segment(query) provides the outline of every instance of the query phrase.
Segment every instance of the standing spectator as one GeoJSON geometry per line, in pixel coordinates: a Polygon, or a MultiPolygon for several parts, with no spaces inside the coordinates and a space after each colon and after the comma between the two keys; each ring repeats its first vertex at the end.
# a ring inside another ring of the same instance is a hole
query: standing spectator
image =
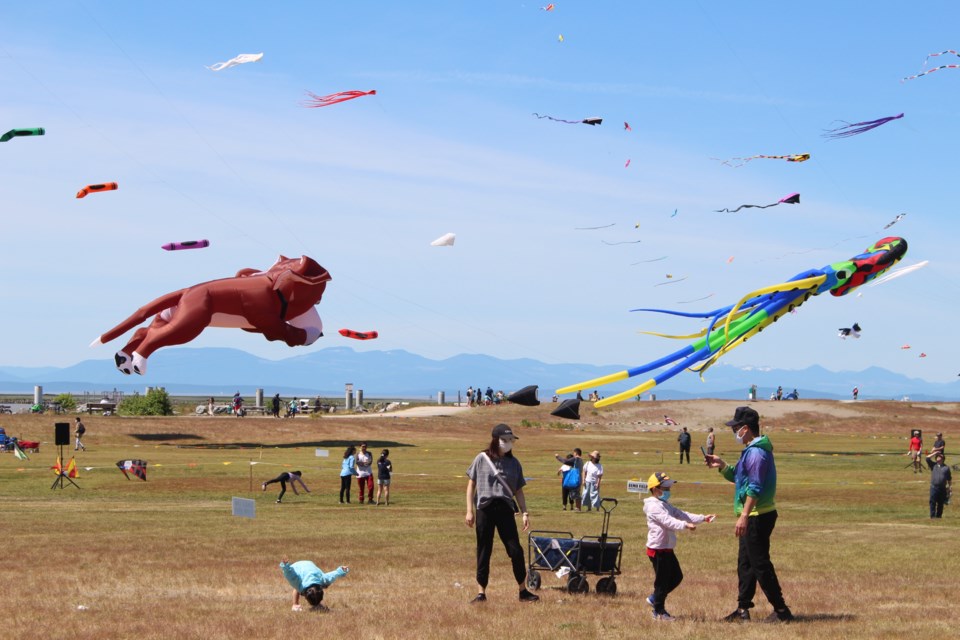
{"type": "Polygon", "coordinates": [[[82,442],[82,438],[86,430],[79,416],[75,417],[75,451],[82,449],[82,450],[86,450],[84,445],[82,442]]]}
{"type": "Polygon", "coordinates": [[[563,464],[576,469],[578,473],[579,479],[574,495],[577,511],[582,511],[582,500],[581,495],[583,488],[584,475],[583,471],[584,465],[584,461],[582,457],[582,450],[579,448],[575,448],[572,455],[568,455],[565,459],[558,454],[555,454],[555,458],[563,464]]]}
{"type": "Polygon", "coordinates": [[[476,575],[479,591],[471,603],[482,603],[487,600],[485,591],[488,584],[490,559],[493,548],[493,537],[495,529],[503,543],[511,560],[514,576],[519,588],[519,601],[524,602],[535,602],[540,598],[526,589],[526,565],[524,551],[520,543],[515,517],[517,510],[522,514],[523,531],[529,530],[530,524],[523,489],[526,484],[521,464],[513,455],[512,448],[516,438],[508,425],[499,424],[494,427],[491,440],[487,448],[476,456],[467,471],[466,506],[465,524],[469,527],[476,525],[477,549],[477,568],[476,575]]]}
{"type": "Polygon", "coordinates": [[[380,456],[377,461],[378,474],[377,479],[377,488],[376,505],[380,504],[381,495],[384,495],[385,501],[385,505],[389,506],[389,501],[391,478],[393,468],[392,463],[389,458],[389,449],[383,449],[380,456]]]}
{"type": "Polygon", "coordinates": [[[646,600],[653,608],[653,619],[659,621],[672,621],[676,619],[665,610],[665,602],[667,595],[679,586],[683,579],[683,574],[674,551],[677,537],[675,532],[685,529],[696,530],[696,524],[704,522],[714,522],[715,514],[703,515],[689,513],[669,504],[671,488],[675,482],[664,473],[656,471],[648,480],[648,487],[652,496],[645,499],[643,508],[648,523],[647,554],[655,571],[654,591],[646,600]]]}
{"type": "Polygon", "coordinates": [[[951,490],[952,477],[950,468],[944,464],[944,455],[938,452],[935,456],[935,463],[931,470],[930,499],[929,497],[930,515],[931,519],[936,518],[942,518],[943,508],[946,503],[948,503],[951,490]]]}
{"type": "Polygon", "coordinates": [[[853,400],[856,401],[858,398],[859,391],[858,387],[855,386],[852,391],[853,400]]]}
{"type": "MultiPolygon", "coordinates": [[[[565,462],[560,468],[558,473],[561,477],[562,500],[563,510],[567,511],[568,502],[572,512],[575,507],[579,493],[581,482],[581,469],[565,462]]],[[[566,459],[572,462],[577,460],[569,453],[566,459]]]]}
{"type": "Polygon", "coordinates": [[[489,385],[486,390],[485,395],[486,405],[489,406],[493,404],[494,394],[493,390],[489,385]]]}
{"type": "Polygon", "coordinates": [[[687,463],[690,464],[690,451],[692,439],[686,427],[682,427],[682,431],[678,436],[680,460],[681,465],[683,462],[684,454],[686,454],[687,463]]]}
{"type": "Polygon", "coordinates": [[[777,401],[781,401],[783,396],[783,391],[782,386],[778,386],[776,393],[776,399],[777,401]]]}
{"type": "Polygon", "coordinates": [[[911,432],[911,437],[909,447],[907,454],[911,459],[913,466],[914,473],[922,472],[921,458],[922,446],[922,439],[919,431],[915,430],[911,432]]]}
{"type": "Polygon", "coordinates": [[[936,456],[941,453],[945,458],[945,441],[943,440],[942,433],[938,432],[936,435],[936,439],[933,444],[933,447],[930,452],[926,457],[928,466],[932,469],[935,463],[936,456]]]}
{"type": "Polygon", "coordinates": [[[708,427],[708,433],[706,443],[706,453],[709,455],[713,455],[715,450],[715,436],[713,427],[708,427]]]}
{"type": "Polygon", "coordinates": [[[245,413],[243,409],[243,399],[238,391],[234,394],[233,399],[233,411],[236,417],[243,417],[245,413]]]}
{"type": "Polygon", "coordinates": [[[214,404],[214,398],[210,397],[208,401],[208,414],[211,416],[215,415],[214,404]]]}
{"type": "Polygon", "coordinates": [[[473,396],[474,394],[472,386],[471,386],[467,388],[466,394],[467,402],[468,406],[473,406],[473,396]]]}
{"type": "Polygon", "coordinates": [[[373,486],[372,465],[373,461],[372,454],[368,452],[366,443],[360,443],[360,450],[356,455],[356,472],[358,483],[360,504],[364,504],[365,492],[368,493],[368,502],[373,504],[373,486]]]}
{"type": "Polygon", "coordinates": [[[601,502],[600,493],[600,485],[602,481],[603,472],[603,468],[600,462],[600,453],[596,450],[590,453],[590,461],[584,465],[584,482],[581,500],[588,512],[593,508],[599,510],[601,502]]]}
{"type": "Polygon", "coordinates": [[[278,418],[280,417],[280,410],[281,402],[280,393],[276,393],[272,400],[272,413],[273,417],[278,418]]]}
{"type": "Polygon", "coordinates": [[[284,472],[275,478],[262,483],[262,491],[266,491],[268,485],[279,482],[281,485],[281,490],[275,503],[280,504],[286,491],[286,485],[288,481],[295,495],[299,495],[296,486],[298,482],[308,494],[310,491],[302,480],[302,473],[300,470],[291,472],[284,472]]]}
{"type": "Polygon", "coordinates": [[[726,480],[735,484],[734,511],[737,518],[734,532],[739,541],[738,560],[738,572],[739,592],[737,609],[722,620],[729,622],[750,621],[750,612],[758,583],[774,610],[765,620],[771,622],[791,622],[794,618],[783,597],[781,587],[769,555],[770,539],[778,517],[775,503],[776,485],[776,470],[772,445],[766,435],[760,436],[759,414],[750,407],[738,407],[732,420],[725,423],[731,427],[738,442],[743,444],[744,448],[736,465],[731,467],[717,455],[706,456],[707,467],[716,468],[726,480]]]}
{"type": "Polygon", "coordinates": [[[352,446],[347,447],[343,455],[342,465],[340,475],[341,484],[340,491],[340,503],[344,504],[344,497],[346,497],[346,502],[350,504],[350,496],[352,480],[353,476],[357,474],[356,465],[356,447],[352,446]]]}
{"type": "Polygon", "coordinates": [[[299,402],[296,397],[290,401],[288,405],[287,413],[286,417],[295,418],[298,412],[299,408],[299,402]]]}

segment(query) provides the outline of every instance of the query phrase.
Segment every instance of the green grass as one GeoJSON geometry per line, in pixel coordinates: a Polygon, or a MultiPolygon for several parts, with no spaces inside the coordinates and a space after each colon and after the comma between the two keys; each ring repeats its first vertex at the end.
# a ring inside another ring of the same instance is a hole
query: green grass
{"type": "MultiPolygon", "coordinates": [[[[676,431],[629,425],[652,420],[639,405],[619,413],[601,412],[591,420],[611,420],[575,431],[557,429],[545,408],[485,408],[446,418],[291,419],[175,418],[86,418],[88,451],[77,454],[81,488],[50,489],[56,449],[46,442],[28,463],[0,454],[0,531],[7,552],[0,573],[8,608],[2,638],[288,638],[306,635],[361,638],[602,637],[770,637],[775,631],[759,622],[733,629],[717,621],[736,606],[736,541],[733,535],[732,489],[714,470],[675,463],[676,431]],[[567,594],[553,575],[545,571],[539,605],[520,605],[503,547],[496,543],[487,606],[469,607],[474,591],[474,533],[463,525],[465,468],[500,420],[514,425],[521,437],[515,450],[529,479],[527,493],[533,528],[597,536],[601,519],[595,514],[562,513],[554,453],[599,448],[606,471],[602,494],[620,501],[611,518],[611,535],[624,537],[623,570],[615,599],[591,593],[583,597],[567,594]],[[643,479],[660,468],[679,480],[672,501],[682,509],[720,515],[715,523],[681,535],[677,551],[686,579],[667,602],[678,623],[654,624],[642,599],[651,591],[652,572],[643,550],[647,527],[637,495],[625,492],[628,478],[643,479]],[[396,468],[391,506],[371,506],[347,505],[337,504],[339,463],[344,443],[362,441],[376,454],[387,445],[396,468]],[[282,556],[313,560],[326,570],[348,563],[353,571],[327,591],[330,614],[291,613],[289,589],[276,566],[282,556]],[[259,482],[291,469],[301,469],[313,493],[274,503],[276,491],[260,492],[259,482]],[[148,459],[148,481],[126,480],[114,464],[124,458],[148,459]],[[252,520],[230,516],[231,496],[255,498],[258,516],[252,520]],[[330,458],[315,457],[315,448],[329,449],[330,458]]],[[[928,476],[906,470],[904,425],[945,428],[957,424],[953,410],[896,404],[899,421],[891,426],[889,406],[863,407],[860,417],[823,421],[832,403],[819,403],[819,410],[771,420],[779,474],[779,517],[771,552],[788,601],[802,622],[776,631],[779,636],[802,638],[898,638],[907,635],[943,635],[952,631],[952,578],[960,567],[954,505],[938,523],[927,518],[928,476]]],[[[52,416],[3,416],[7,433],[31,440],[52,440],[52,416]]],[[[703,439],[702,403],[670,403],[670,415],[694,431],[694,453],[703,439]]],[[[740,452],[726,428],[718,430],[718,452],[732,462],[740,452]]],[[[758,592],[756,617],[766,616],[769,606],[758,592]]]]}

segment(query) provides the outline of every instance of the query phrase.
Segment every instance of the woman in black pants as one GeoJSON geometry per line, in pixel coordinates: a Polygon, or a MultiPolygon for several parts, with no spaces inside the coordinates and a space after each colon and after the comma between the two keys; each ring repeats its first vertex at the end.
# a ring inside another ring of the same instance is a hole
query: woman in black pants
{"type": "Polygon", "coordinates": [[[288,481],[295,494],[299,496],[296,486],[297,481],[308,494],[310,491],[301,478],[302,474],[300,470],[291,472],[284,472],[274,479],[262,483],[262,491],[266,491],[268,485],[279,482],[281,485],[281,490],[277,498],[276,503],[280,504],[286,491],[288,481]]]}
{"type": "Polygon", "coordinates": [[[353,476],[357,474],[356,465],[356,447],[351,445],[347,447],[343,455],[342,466],[340,476],[341,483],[340,492],[340,503],[344,504],[344,497],[346,497],[346,502],[350,503],[350,489],[353,476]]]}
{"type": "Polygon", "coordinates": [[[516,437],[507,425],[499,424],[492,430],[492,438],[487,449],[478,454],[467,471],[466,508],[465,524],[469,527],[476,525],[477,545],[477,580],[479,591],[472,603],[481,603],[487,600],[485,592],[488,582],[490,558],[493,547],[494,529],[504,544],[512,563],[514,576],[519,586],[519,600],[523,602],[535,602],[540,598],[526,589],[526,563],[515,520],[516,512],[522,513],[523,531],[529,530],[529,515],[527,511],[523,489],[525,482],[520,462],[514,457],[511,450],[516,437]]]}

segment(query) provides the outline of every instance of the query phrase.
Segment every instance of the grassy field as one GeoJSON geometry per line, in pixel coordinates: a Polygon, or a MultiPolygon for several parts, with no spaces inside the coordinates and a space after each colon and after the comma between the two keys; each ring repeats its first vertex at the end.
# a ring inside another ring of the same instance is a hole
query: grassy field
{"type": "MultiPolygon", "coordinates": [[[[333,418],[284,420],[195,417],[157,418],[86,418],[88,451],[77,454],[80,488],[53,489],[53,416],[1,416],[8,434],[45,443],[26,463],[0,453],[0,532],[6,552],[0,576],[7,605],[2,638],[301,638],[306,636],[368,638],[455,638],[660,637],[706,638],[734,632],[738,637],[869,638],[946,635],[953,631],[953,577],[960,567],[956,505],[948,506],[941,522],[928,519],[928,474],[913,475],[903,454],[909,428],[923,428],[928,447],[935,431],[944,431],[950,453],[952,434],[960,433],[956,405],[808,401],[757,404],[777,453],[779,518],[771,551],[788,601],[800,622],[775,629],[757,622],[733,629],[717,620],[736,606],[736,549],[731,486],[702,465],[679,466],[676,459],[676,431],[661,424],[665,411],[693,432],[695,453],[709,425],[716,427],[719,453],[732,462],[740,450],[718,416],[732,415],[736,401],[634,403],[609,411],[586,411],[576,429],[549,416],[550,407],[489,407],[436,418],[333,418]],[[540,604],[519,604],[507,557],[497,542],[486,606],[467,605],[475,590],[474,532],[463,525],[465,469],[497,422],[508,422],[521,437],[515,450],[529,479],[527,494],[533,528],[597,536],[602,522],[596,514],[562,512],[554,452],[600,449],[606,472],[601,494],[620,500],[611,520],[611,534],[625,538],[622,570],[615,598],[594,594],[595,575],[588,595],[568,595],[550,572],[544,572],[540,604]],[[687,578],[667,603],[677,623],[655,623],[643,599],[651,590],[653,573],[644,554],[646,525],[638,495],[626,493],[626,481],[663,469],[679,480],[672,502],[689,511],[720,514],[715,523],[681,535],[677,553],[687,578]],[[338,505],[339,464],[344,445],[366,440],[375,454],[387,446],[396,467],[391,506],[359,506],[354,485],[353,505],[338,505]],[[326,591],[330,614],[291,613],[290,591],[276,566],[282,556],[312,560],[326,570],[348,563],[353,571],[326,591]],[[276,491],[260,492],[261,481],[298,468],[313,492],[275,504],[276,491]],[[114,464],[129,457],[148,460],[148,481],[126,480],[114,464]],[[233,518],[231,496],[256,498],[256,519],[233,518]],[[316,448],[329,449],[330,458],[315,457],[316,448]]],[[[755,620],[770,611],[759,591],[755,620]]]]}

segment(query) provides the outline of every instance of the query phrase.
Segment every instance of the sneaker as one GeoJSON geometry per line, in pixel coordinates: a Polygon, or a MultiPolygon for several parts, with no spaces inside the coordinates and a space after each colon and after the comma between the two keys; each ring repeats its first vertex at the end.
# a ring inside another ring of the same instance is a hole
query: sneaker
{"type": "Polygon", "coordinates": [[[788,623],[794,621],[795,618],[789,608],[785,608],[783,609],[774,611],[768,616],[764,620],[765,623],[788,623]]]}
{"type": "Polygon", "coordinates": [[[645,600],[648,605],[652,607],[654,607],[654,594],[650,594],[645,600]]]}
{"type": "Polygon", "coordinates": [[[470,602],[471,604],[482,603],[487,601],[487,599],[485,595],[485,593],[478,593],[470,602]]]}
{"type": "Polygon", "coordinates": [[[535,602],[540,600],[539,596],[530,592],[526,589],[519,592],[519,600],[522,602],[535,602]]]}
{"type": "Polygon", "coordinates": [[[277,505],[278,504],[281,504],[281,500],[277,499],[279,500],[276,500],[277,505]]]}
{"type": "Polygon", "coordinates": [[[676,620],[672,615],[665,611],[659,612],[653,611],[653,618],[655,621],[666,622],[672,622],[676,620]]]}
{"type": "Polygon", "coordinates": [[[261,488],[262,486],[262,491],[264,491],[265,492],[267,487],[266,483],[262,483],[261,488]]]}
{"type": "Polygon", "coordinates": [[[745,622],[750,621],[750,614],[748,609],[742,609],[738,608],[733,612],[721,619],[725,622],[745,622]]]}

